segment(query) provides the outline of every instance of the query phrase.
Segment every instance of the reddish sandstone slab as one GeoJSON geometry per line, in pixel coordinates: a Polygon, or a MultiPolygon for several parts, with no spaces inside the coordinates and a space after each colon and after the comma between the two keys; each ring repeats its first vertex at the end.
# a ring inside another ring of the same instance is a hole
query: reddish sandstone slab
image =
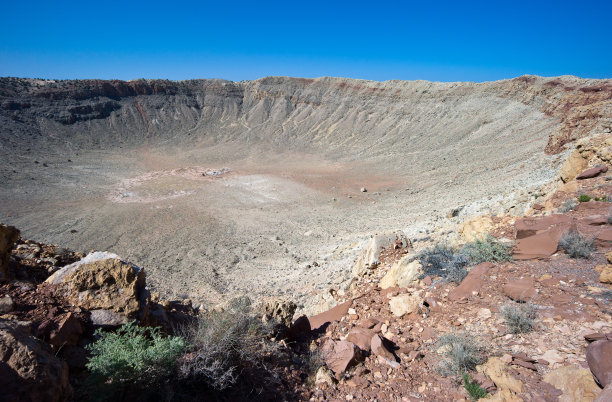
{"type": "Polygon", "coordinates": [[[339,321],[341,318],[347,314],[349,309],[352,305],[352,299],[329,310],[311,317],[309,319],[311,330],[316,330],[320,328],[327,323],[335,321],[339,321]]]}
{"type": "Polygon", "coordinates": [[[456,301],[464,298],[468,298],[472,296],[474,292],[478,292],[486,280],[489,271],[494,265],[488,262],[484,262],[472,268],[468,274],[458,286],[450,292],[448,298],[452,301],[456,301]]]}

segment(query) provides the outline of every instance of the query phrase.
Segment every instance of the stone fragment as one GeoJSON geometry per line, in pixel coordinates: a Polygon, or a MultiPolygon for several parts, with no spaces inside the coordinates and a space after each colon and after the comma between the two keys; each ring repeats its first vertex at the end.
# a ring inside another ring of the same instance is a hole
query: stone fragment
{"type": "Polygon", "coordinates": [[[599,340],[589,344],[586,353],[586,357],[589,368],[598,384],[604,387],[608,386],[612,384],[612,341],[604,340],[599,340]]]}
{"type": "Polygon", "coordinates": [[[127,323],[128,321],[124,315],[107,309],[98,309],[90,311],[90,321],[92,325],[96,327],[107,328],[115,328],[127,323]]]}
{"type": "Polygon", "coordinates": [[[498,357],[491,357],[485,364],[477,366],[477,372],[485,375],[493,381],[499,390],[499,392],[503,392],[511,400],[517,400],[515,398],[523,392],[524,386],[522,382],[514,377],[509,373],[508,373],[506,364],[498,357]]]}
{"type": "Polygon", "coordinates": [[[599,279],[601,283],[603,283],[612,284],[612,264],[606,264],[601,271],[599,279]]]}
{"type": "Polygon", "coordinates": [[[411,261],[414,257],[407,254],[394,264],[380,281],[379,286],[380,288],[385,289],[392,287],[401,287],[406,288],[416,280],[422,272],[422,268],[421,263],[417,260],[411,261]]]}
{"type": "Polygon", "coordinates": [[[542,380],[552,385],[564,393],[559,398],[559,402],[589,401],[593,401],[601,391],[595,382],[591,373],[588,369],[579,368],[571,366],[564,366],[547,373],[542,380]]]}
{"type": "Polygon", "coordinates": [[[321,366],[317,371],[315,377],[315,384],[322,384],[324,383],[330,386],[332,386],[335,384],[335,380],[332,375],[332,374],[328,368],[324,366],[321,366]]]}
{"type": "Polygon", "coordinates": [[[486,308],[482,308],[478,310],[477,316],[478,320],[483,321],[488,320],[490,317],[491,319],[492,314],[490,310],[486,308]]]}
{"type": "Polygon", "coordinates": [[[386,348],[383,338],[380,335],[376,334],[371,338],[371,349],[374,354],[385,361],[389,365],[395,368],[399,366],[393,353],[386,348]]]}
{"type": "Polygon", "coordinates": [[[489,270],[494,266],[489,262],[484,262],[479,264],[471,269],[468,274],[457,287],[450,292],[448,298],[452,301],[456,301],[465,298],[469,298],[473,296],[473,292],[479,292],[481,288],[488,276],[489,270]]]}
{"type": "Polygon", "coordinates": [[[576,176],[576,180],[581,180],[596,177],[602,173],[603,173],[607,172],[608,168],[604,165],[605,166],[597,166],[583,171],[583,172],[576,176]]]}
{"type": "Polygon", "coordinates": [[[423,303],[423,299],[419,295],[415,294],[402,294],[391,298],[389,301],[390,310],[395,316],[400,317],[418,311],[420,307],[423,303]]]}
{"type": "Polygon", "coordinates": [[[322,356],[327,366],[337,375],[341,374],[358,361],[359,357],[359,348],[351,342],[345,341],[337,341],[329,340],[322,346],[322,356]]]}
{"type": "Polygon", "coordinates": [[[338,321],[347,314],[352,305],[352,300],[342,303],[331,309],[322,313],[309,317],[310,327],[313,331],[317,330],[326,324],[334,321],[338,321]]]}
{"type": "Polygon", "coordinates": [[[72,389],[68,380],[68,365],[54,355],[48,345],[27,333],[19,323],[0,320],[0,383],[2,387],[0,399],[8,401],[62,401],[69,400],[72,395],[72,389]]]}
{"type": "Polygon", "coordinates": [[[346,338],[346,340],[355,344],[363,351],[369,352],[371,348],[371,340],[375,332],[370,329],[368,329],[357,327],[353,327],[349,332],[346,338]]]}
{"type": "Polygon", "coordinates": [[[515,301],[526,302],[531,300],[537,296],[537,292],[535,288],[533,279],[528,277],[520,279],[509,281],[502,287],[502,292],[511,299],[515,301]]]}
{"type": "Polygon", "coordinates": [[[545,352],[541,357],[543,359],[547,361],[552,364],[557,363],[562,363],[565,359],[560,355],[558,351],[554,349],[550,349],[545,352]]]}
{"type": "Polygon", "coordinates": [[[259,308],[261,311],[262,317],[262,321],[271,323],[274,327],[274,332],[277,334],[284,335],[291,326],[293,317],[298,306],[294,302],[285,300],[265,300],[260,304],[259,308]]]}

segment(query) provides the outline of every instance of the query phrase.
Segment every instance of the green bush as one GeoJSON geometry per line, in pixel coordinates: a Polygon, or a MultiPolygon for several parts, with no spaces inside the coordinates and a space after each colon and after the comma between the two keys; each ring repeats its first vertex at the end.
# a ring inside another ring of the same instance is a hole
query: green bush
{"type": "Polygon", "coordinates": [[[463,373],[463,381],[464,387],[472,399],[476,401],[482,398],[486,398],[488,394],[486,390],[481,387],[476,381],[472,381],[468,373],[463,373]]]}
{"type": "Polygon", "coordinates": [[[190,347],[180,363],[179,371],[181,380],[192,385],[204,384],[210,388],[221,390],[234,386],[242,377],[241,386],[249,386],[249,383],[262,383],[271,384],[279,380],[269,364],[275,361],[274,357],[278,351],[278,344],[270,340],[272,333],[272,327],[265,324],[251,312],[251,302],[246,296],[231,301],[227,307],[220,311],[212,311],[201,317],[191,326],[183,329],[184,335],[188,342],[190,347]]]}
{"type": "Polygon", "coordinates": [[[441,374],[448,376],[453,375],[461,375],[468,371],[474,370],[477,365],[482,363],[486,360],[483,347],[473,336],[462,333],[447,333],[438,340],[438,344],[444,352],[444,358],[439,366],[441,374]]]}
{"type": "Polygon", "coordinates": [[[512,251],[512,245],[501,243],[488,233],[483,239],[476,239],[472,242],[465,245],[462,251],[464,254],[468,255],[474,264],[478,264],[486,261],[493,262],[511,261],[512,259],[511,249],[512,251]]]}
{"type": "Polygon", "coordinates": [[[579,258],[590,259],[591,253],[595,250],[594,239],[587,239],[582,237],[577,231],[573,230],[569,231],[562,236],[559,242],[559,247],[563,249],[573,258],[579,258]]]}
{"type": "Polygon", "coordinates": [[[124,393],[128,388],[132,390],[160,385],[172,375],[177,359],[186,347],[183,339],[179,337],[165,337],[160,334],[159,328],[146,328],[138,326],[133,322],[124,325],[115,332],[104,332],[99,329],[93,334],[98,339],[87,347],[92,356],[86,366],[90,373],[90,381],[93,387],[107,388],[105,398],[112,399],[114,392],[124,393]]]}
{"type": "Polygon", "coordinates": [[[417,256],[421,263],[424,271],[423,276],[431,275],[441,277],[448,281],[459,283],[464,279],[467,274],[466,266],[470,264],[471,260],[467,255],[447,245],[441,244],[437,244],[432,248],[426,249],[417,256]]]}
{"type": "Polygon", "coordinates": [[[585,194],[580,194],[578,198],[578,201],[581,202],[588,202],[592,199],[591,198],[589,195],[585,194]]]}
{"type": "Polygon", "coordinates": [[[526,333],[532,331],[535,326],[536,310],[535,306],[529,303],[520,304],[518,303],[509,303],[504,306],[501,311],[506,325],[511,333],[517,334],[520,333],[526,333]]]}

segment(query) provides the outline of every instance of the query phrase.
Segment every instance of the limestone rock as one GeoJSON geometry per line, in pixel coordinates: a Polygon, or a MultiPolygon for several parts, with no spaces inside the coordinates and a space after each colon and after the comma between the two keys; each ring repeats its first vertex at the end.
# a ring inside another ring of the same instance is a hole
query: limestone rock
{"type": "Polygon", "coordinates": [[[333,386],[335,383],[335,381],[330,371],[327,367],[323,366],[317,370],[315,377],[315,384],[320,384],[325,383],[329,385],[329,386],[333,386]]]}
{"type": "Polygon", "coordinates": [[[383,289],[386,289],[390,287],[408,287],[413,281],[417,279],[422,272],[422,268],[421,263],[417,260],[409,261],[414,257],[406,255],[394,264],[380,281],[378,286],[383,289]]]}
{"type": "Polygon", "coordinates": [[[356,263],[353,268],[352,273],[354,277],[362,276],[364,274],[370,269],[372,269],[378,266],[380,262],[379,260],[380,254],[383,248],[391,246],[397,241],[401,241],[404,248],[411,243],[403,232],[397,231],[398,232],[393,232],[378,234],[371,238],[364,249],[362,251],[356,263]]]}
{"type": "Polygon", "coordinates": [[[574,179],[581,172],[588,167],[588,161],[582,156],[579,150],[574,150],[570,155],[563,165],[560,172],[560,177],[563,182],[566,183],[574,179]]]}
{"type": "Polygon", "coordinates": [[[519,400],[521,399],[516,399],[518,394],[522,393],[524,389],[523,383],[508,373],[506,364],[498,357],[491,357],[485,364],[477,366],[477,370],[478,372],[487,376],[493,381],[499,390],[499,392],[506,396],[507,400],[519,400]]]}
{"type": "Polygon", "coordinates": [[[467,242],[472,241],[477,238],[481,238],[492,230],[494,226],[493,221],[490,216],[480,216],[464,222],[459,226],[458,232],[463,240],[467,242]]]}
{"type": "Polygon", "coordinates": [[[267,300],[261,303],[260,308],[262,315],[262,320],[265,322],[274,322],[277,327],[276,332],[284,332],[291,327],[292,322],[297,306],[294,302],[283,300],[267,300]]]}
{"type": "Polygon", "coordinates": [[[14,227],[0,224],[0,281],[6,281],[10,279],[9,268],[9,260],[10,252],[13,246],[18,239],[20,234],[19,230],[14,227]]]}
{"type": "Polygon", "coordinates": [[[390,310],[395,316],[400,317],[413,312],[417,312],[423,303],[423,299],[419,295],[415,294],[403,294],[393,297],[389,300],[390,310]]]}
{"type": "Polygon", "coordinates": [[[125,322],[132,319],[144,319],[147,313],[148,301],[148,293],[146,288],[144,271],[135,265],[124,261],[114,254],[102,252],[96,252],[88,255],[83,259],[60,269],[45,281],[47,284],[58,285],[59,291],[63,293],[73,305],[90,310],[105,310],[122,319],[114,320],[125,322]]]}
{"type": "Polygon", "coordinates": [[[600,275],[599,279],[601,283],[605,283],[612,284],[612,264],[608,264],[604,266],[603,265],[600,275]]]}
{"type": "Polygon", "coordinates": [[[589,367],[597,383],[604,387],[612,385],[612,341],[604,340],[599,340],[589,344],[587,348],[586,357],[589,367]]]}
{"type": "Polygon", "coordinates": [[[72,395],[72,389],[68,380],[68,365],[56,357],[47,345],[27,333],[17,323],[0,320],[0,386],[2,390],[0,398],[4,401],[18,402],[61,401],[68,400],[72,395]]]}
{"type": "Polygon", "coordinates": [[[595,382],[591,373],[588,369],[579,368],[571,366],[564,366],[550,372],[544,376],[543,381],[552,385],[564,393],[559,398],[559,402],[593,401],[601,391],[595,382]]]}

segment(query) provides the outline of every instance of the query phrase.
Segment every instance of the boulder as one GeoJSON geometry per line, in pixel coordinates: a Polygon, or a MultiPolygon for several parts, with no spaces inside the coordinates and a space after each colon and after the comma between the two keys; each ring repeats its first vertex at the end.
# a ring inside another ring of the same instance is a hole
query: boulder
{"type": "Polygon", "coordinates": [[[323,359],[328,367],[337,375],[338,375],[346,371],[349,367],[357,362],[360,356],[359,349],[356,345],[351,342],[345,341],[339,341],[329,340],[322,346],[322,350],[321,352],[323,359]]]}
{"type": "Polygon", "coordinates": [[[530,301],[538,295],[534,285],[534,280],[531,278],[521,278],[521,279],[509,281],[502,287],[502,292],[511,299],[515,301],[524,302],[530,301]]]}
{"type": "Polygon", "coordinates": [[[493,264],[489,262],[484,262],[470,269],[468,274],[457,287],[450,292],[448,298],[452,301],[456,301],[464,298],[468,298],[472,296],[474,292],[478,292],[484,283],[488,275],[489,270],[493,267],[493,264]]]}
{"type": "Polygon", "coordinates": [[[410,313],[419,311],[420,307],[423,303],[423,299],[417,294],[403,294],[390,298],[389,302],[390,310],[395,316],[400,317],[410,313]]]}
{"type": "Polygon", "coordinates": [[[576,178],[577,175],[585,169],[586,169],[588,165],[588,161],[582,156],[579,150],[574,150],[570,155],[563,165],[560,172],[560,177],[563,182],[566,183],[576,178]]]}
{"type": "Polygon", "coordinates": [[[604,340],[599,340],[589,344],[587,348],[586,355],[587,362],[594,378],[600,386],[605,387],[612,385],[612,341],[604,340]]]}
{"type": "Polygon", "coordinates": [[[2,224],[0,224],[0,282],[10,280],[9,265],[10,251],[19,237],[20,233],[15,227],[2,224]]]}
{"type": "Polygon", "coordinates": [[[0,314],[4,314],[9,313],[13,310],[14,304],[12,299],[10,296],[6,295],[6,296],[0,298],[0,314]]]}
{"type": "Polygon", "coordinates": [[[72,389],[68,380],[68,367],[66,363],[57,358],[48,345],[27,333],[22,326],[15,322],[0,320],[0,380],[1,394],[0,398],[4,401],[17,402],[65,401],[72,397],[72,389]]]}
{"type": "Polygon", "coordinates": [[[358,277],[364,275],[368,270],[376,268],[380,263],[379,259],[381,251],[385,248],[393,245],[397,242],[401,242],[403,247],[410,245],[410,242],[404,233],[400,231],[380,234],[373,236],[362,251],[356,263],[353,267],[352,273],[354,277],[358,277]]]}
{"type": "Polygon", "coordinates": [[[308,317],[303,315],[296,319],[289,329],[288,334],[288,338],[296,342],[303,342],[309,339],[311,334],[311,326],[308,317]]]}
{"type": "Polygon", "coordinates": [[[380,281],[378,286],[383,289],[386,289],[390,287],[400,287],[407,288],[411,283],[417,279],[422,272],[422,268],[421,263],[417,260],[411,261],[414,257],[406,255],[394,264],[380,281]]]}
{"type": "Polygon", "coordinates": [[[599,279],[601,283],[603,283],[612,284],[612,264],[608,264],[602,267],[604,268],[601,270],[599,279]]]}
{"type": "Polygon", "coordinates": [[[576,179],[579,180],[597,177],[599,174],[607,172],[608,169],[607,166],[598,166],[591,168],[583,171],[583,172],[576,176],[576,179]]]}
{"type": "Polygon", "coordinates": [[[309,317],[310,328],[314,331],[319,329],[327,323],[335,321],[339,321],[343,317],[348,314],[348,310],[352,305],[352,300],[349,300],[325,312],[309,317]]]}
{"type": "Polygon", "coordinates": [[[592,401],[600,394],[600,389],[595,382],[589,370],[571,366],[564,366],[547,373],[542,380],[552,385],[564,393],[557,399],[561,402],[588,401],[592,401]]]}
{"type": "Polygon", "coordinates": [[[59,291],[74,305],[92,311],[92,322],[99,324],[103,321],[107,327],[110,322],[117,323],[123,323],[133,319],[145,320],[148,308],[148,292],[146,288],[144,270],[133,264],[124,261],[114,254],[103,252],[94,252],[77,262],[62,268],[48,278],[45,283],[57,286],[59,291]]]}

